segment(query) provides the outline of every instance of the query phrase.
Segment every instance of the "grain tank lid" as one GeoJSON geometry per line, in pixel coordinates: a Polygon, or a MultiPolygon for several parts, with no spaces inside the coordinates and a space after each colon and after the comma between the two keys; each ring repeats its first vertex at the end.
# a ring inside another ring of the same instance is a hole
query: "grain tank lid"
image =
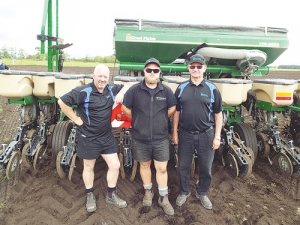
{"type": "Polygon", "coordinates": [[[10,75],[30,75],[33,73],[29,71],[25,71],[11,70],[3,70],[2,69],[1,74],[10,75]]]}
{"type": "Polygon", "coordinates": [[[37,74],[33,74],[33,75],[40,76],[50,76],[61,75],[61,73],[53,72],[38,72],[37,74]]]}
{"type": "Polygon", "coordinates": [[[178,76],[163,76],[163,77],[162,79],[167,82],[170,83],[174,83],[179,84],[185,81],[190,79],[190,78],[178,76]]]}
{"type": "Polygon", "coordinates": [[[135,77],[123,76],[116,76],[115,78],[114,76],[114,81],[130,82],[135,82],[136,80],[136,78],[135,77]]]}
{"type": "Polygon", "coordinates": [[[139,27],[141,24],[141,27],[165,28],[171,28],[190,29],[213,30],[224,30],[245,31],[258,31],[267,32],[284,33],[288,33],[288,31],[286,28],[266,27],[258,27],[260,26],[254,27],[238,26],[222,25],[218,25],[196,24],[186,24],[170,22],[156,21],[140,19],[115,19],[115,22],[116,26],[126,26],[139,27]]]}
{"type": "Polygon", "coordinates": [[[136,81],[138,81],[139,82],[144,80],[144,77],[136,77],[136,81]]]}
{"type": "Polygon", "coordinates": [[[74,74],[56,74],[55,77],[55,79],[80,79],[85,77],[84,75],[74,74]]]}
{"type": "Polygon", "coordinates": [[[271,84],[276,85],[294,85],[296,81],[296,80],[280,79],[255,79],[257,80],[253,80],[253,83],[271,84]]]}
{"type": "Polygon", "coordinates": [[[211,82],[216,83],[232,84],[244,84],[244,80],[240,79],[230,78],[221,78],[219,79],[210,79],[211,82]]]}

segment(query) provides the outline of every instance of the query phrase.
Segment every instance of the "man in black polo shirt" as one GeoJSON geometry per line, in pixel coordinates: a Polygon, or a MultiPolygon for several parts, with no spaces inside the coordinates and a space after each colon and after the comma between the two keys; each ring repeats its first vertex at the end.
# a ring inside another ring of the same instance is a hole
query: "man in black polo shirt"
{"type": "Polygon", "coordinates": [[[196,187],[196,197],[199,198],[203,206],[207,209],[212,209],[212,204],[207,196],[208,191],[210,186],[212,177],[211,173],[211,169],[215,151],[220,145],[220,137],[222,125],[222,100],[220,92],[213,83],[203,78],[203,74],[206,69],[205,59],[202,55],[196,54],[191,57],[189,63],[188,67],[191,79],[180,84],[175,92],[175,96],[178,102],[173,119],[173,142],[178,145],[179,177],[180,179],[180,193],[175,201],[178,206],[182,206],[190,195],[190,169],[194,151],[197,150],[197,158],[200,172],[199,177],[199,181],[196,187]]]}
{"type": "Polygon", "coordinates": [[[169,158],[168,116],[169,117],[174,114],[175,110],[176,100],[174,95],[171,89],[160,82],[160,64],[158,60],[153,58],[151,58],[146,61],[144,69],[145,77],[143,81],[134,85],[126,92],[122,109],[127,116],[132,119],[132,142],[133,158],[140,163],[140,173],[145,191],[143,202],[143,206],[151,206],[154,193],[152,192],[151,169],[151,162],[154,161],[154,166],[156,170],[156,179],[158,186],[159,194],[158,203],[167,215],[174,215],[174,210],[168,199],[168,181],[167,166],[169,158]]]}
{"type": "Polygon", "coordinates": [[[127,206],[127,203],[118,196],[116,192],[116,186],[119,173],[120,163],[117,154],[118,148],[118,144],[112,133],[110,120],[111,116],[112,107],[114,103],[121,103],[127,88],[122,85],[108,85],[109,77],[109,68],[102,64],[95,67],[93,75],[93,82],[76,88],[61,97],[58,101],[62,111],[76,124],[78,125],[77,131],[78,143],[77,141],[76,152],[78,157],[83,159],[84,166],[83,173],[83,180],[86,188],[87,198],[86,208],[88,212],[92,212],[96,210],[96,200],[93,193],[94,189],[93,185],[94,179],[94,166],[97,158],[101,155],[108,165],[107,178],[108,187],[106,195],[106,203],[114,205],[119,208],[123,208],[127,206]],[[77,105],[78,112],[79,116],[76,115],[72,109],[72,105],[77,105]]]}

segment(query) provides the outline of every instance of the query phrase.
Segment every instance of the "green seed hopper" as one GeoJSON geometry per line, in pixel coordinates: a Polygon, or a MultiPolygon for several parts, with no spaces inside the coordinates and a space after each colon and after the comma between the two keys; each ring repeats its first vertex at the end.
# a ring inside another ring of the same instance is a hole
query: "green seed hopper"
{"type": "Polygon", "coordinates": [[[148,58],[155,57],[162,63],[162,70],[166,75],[175,72],[187,72],[187,63],[191,55],[198,53],[202,54],[206,59],[208,66],[206,73],[215,78],[222,77],[258,75],[266,74],[269,72],[268,65],[274,62],[288,47],[287,29],[282,28],[264,27],[224,26],[208,25],[180,24],[177,23],[129,19],[115,19],[114,44],[116,57],[120,62],[120,70],[135,71],[142,71],[144,63],[148,58]]]}

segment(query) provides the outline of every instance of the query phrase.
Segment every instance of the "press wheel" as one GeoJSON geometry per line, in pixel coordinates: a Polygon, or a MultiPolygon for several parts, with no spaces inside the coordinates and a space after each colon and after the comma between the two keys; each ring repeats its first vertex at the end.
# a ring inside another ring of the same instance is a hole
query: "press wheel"
{"type": "Polygon", "coordinates": [[[16,172],[17,171],[19,166],[20,158],[21,157],[19,151],[15,151],[10,158],[7,165],[6,170],[6,175],[7,179],[10,179],[14,177],[16,172]]]}
{"type": "Polygon", "coordinates": [[[52,143],[52,162],[54,167],[56,164],[57,156],[60,151],[63,151],[63,146],[66,146],[71,130],[73,127],[73,125],[71,121],[61,121],[56,124],[53,134],[52,143]]]}
{"type": "Polygon", "coordinates": [[[27,149],[31,148],[30,147],[30,144],[28,143],[26,143],[23,148],[22,151],[22,161],[26,167],[31,167],[33,163],[33,157],[29,156],[26,155],[27,149]]]}
{"type": "Polygon", "coordinates": [[[246,160],[248,164],[242,164],[244,165],[240,166],[238,176],[243,179],[246,179],[251,175],[252,171],[252,165],[253,167],[252,159],[247,155],[243,155],[244,159],[245,160],[246,160]]]}
{"type": "Polygon", "coordinates": [[[130,181],[133,181],[136,175],[136,174],[138,163],[136,160],[133,160],[133,165],[131,169],[131,174],[129,178],[130,181]]]}
{"type": "Polygon", "coordinates": [[[46,147],[44,145],[40,145],[37,150],[34,157],[33,166],[35,170],[39,170],[41,165],[40,164],[42,158],[46,150],[46,147]]]}
{"type": "Polygon", "coordinates": [[[278,156],[277,163],[278,161],[278,165],[280,170],[283,175],[289,177],[291,176],[293,172],[293,168],[292,163],[288,156],[285,153],[281,152],[280,152],[278,156]]]}
{"type": "Polygon", "coordinates": [[[125,179],[125,176],[124,165],[123,162],[124,164],[123,155],[122,153],[119,153],[120,168],[120,175],[122,179],[125,179]]]}
{"type": "Polygon", "coordinates": [[[247,124],[243,123],[239,123],[235,124],[233,129],[234,131],[235,136],[239,138],[240,140],[244,141],[245,146],[247,146],[251,148],[254,154],[254,161],[256,160],[258,153],[257,138],[255,133],[252,127],[247,124]]]}
{"type": "Polygon", "coordinates": [[[266,134],[259,132],[256,134],[258,146],[258,150],[259,154],[258,154],[261,158],[265,158],[269,156],[270,152],[270,146],[267,141],[268,141],[268,138],[266,134]]]}
{"type": "Polygon", "coordinates": [[[76,161],[77,153],[76,153],[72,156],[70,168],[69,169],[68,178],[71,182],[72,180],[72,178],[73,172],[76,166],[75,163],[76,165],[76,161]]]}
{"type": "Polygon", "coordinates": [[[61,164],[61,160],[63,156],[64,152],[63,151],[59,151],[57,155],[56,164],[56,169],[58,173],[59,177],[63,179],[66,178],[66,172],[64,168],[64,165],[61,164]]]}
{"type": "Polygon", "coordinates": [[[239,170],[237,162],[233,154],[232,154],[228,152],[225,159],[225,164],[228,169],[230,173],[233,177],[237,177],[239,174],[239,170]]]}

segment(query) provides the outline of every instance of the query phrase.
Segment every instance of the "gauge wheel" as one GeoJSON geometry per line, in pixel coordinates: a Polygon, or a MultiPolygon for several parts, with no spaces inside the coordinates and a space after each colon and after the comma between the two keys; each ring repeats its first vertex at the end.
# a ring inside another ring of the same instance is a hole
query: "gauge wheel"
{"type": "Polygon", "coordinates": [[[195,173],[195,159],[193,156],[190,170],[190,174],[192,174],[189,176],[194,177],[195,173]]]}
{"type": "Polygon", "coordinates": [[[251,159],[252,165],[253,167],[255,160],[255,158],[253,150],[249,147],[245,147],[245,151],[246,151],[248,157],[251,159]]]}
{"type": "Polygon", "coordinates": [[[292,163],[290,159],[285,153],[281,152],[280,152],[278,156],[278,159],[277,160],[279,168],[281,172],[284,176],[290,177],[293,173],[293,168],[292,163]]]}
{"type": "Polygon", "coordinates": [[[64,152],[63,151],[59,151],[61,152],[58,152],[56,162],[56,169],[60,178],[62,179],[66,178],[66,170],[65,165],[63,165],[61,164],[61,160],[63,156],[64,152]]]}
{"type": "Polygon", "coordinates": [[[35,157],[31,156],[26,155],[27,149],[31,148],[30,147],[30,146],[29,142],[25,144],[22,150],[22,161],[26,167],[31,167],[33,163],[34,158],[35,157]]]}
{"type": "Polygon", "coordinates": [[[237,162],[233,154],[232,154],[228,152],[225,159],[225,164],[228,169],[230,173],[233,177],[237,177],[239,174],[239,170],[237,162]]]}
{"type": "Polygon", "coordinates": [[[125,175],[124,166],[123,154],[121,153],[119,153],[120,168],[120,175],[122,179],[125,179],[125,175]]]}
{"type": "Polygon", "coordinates": [[[244,154],[243,156],[247,163],[243,164],[242,165],[239,169],[239,171],[238,176],[243,179],[248,179],[252,172],[252,167],[253,165],[252,160],[249,156],[244,154]]]}
{"type": "Polygon", "coordinates": [[[258,149],[259,157],[264,158],[268,157],[270,153],[270,146],[268,142],[267,143],[268,139],[268,138],[266,134],[259,132],[256,134],[258,146],[258,149]]]}
{"type": "Polygon", "coordinates": [[[53,133],[55,129],[55,124],[52,124],[49,128],[49,130],[47,130],[51,133],[47,136],[47,148],[50,148],[48,149],[52,148],[53,133]]]}
{"type": "Polygon", "coordinates": [[[257,137],[253,129],[250,125],[243,123],[239,123],[235,124],[233,129],[236,136],[237,137],[241,140],[244,141],[245,146],[247,146],[251,148],[254,154],[254,161],[255,161],[258,155],[257,137]]]}
{"type": "Polygon", "coordinates": [[[52,143],[52,163],[54,167],[56,166],[56,162],[57,156],[60,151],[63,151],[63,146],[66,146],[70,134],[73,127],[73,126],[72,122],[68,120],[69,121],[61,121],[56,124],[53,134],[52,143]]]}
{"type": "Polygon", "coordinates": [[[138,163],[136,160],[133,160],[133,165],[131,171],[131,173],[129,179],[131,181],[133,181],[136,175],[138,163]]]}
{"type": "Polygon", "coordinates": [[[73,172],[76,166],[76,161],[77,153],[76,153],[72,156],[71,163],[68,175],[68,178],[71,182],[72,180],[72,178],[73,172]]]}
{"type": "Polygon", "coordinates": [[[41,167],[40,163],[42,158],[43,157],[46,150],[46,147],[44,145],[40,145],[37,150],[34,157],[33,166],[35,170],[39,170],[41,167]]]}
{"type": "Polygon", "coordinates": [[[14,151],[8,162],[6,169],[6,175],[7,179],[11,179],[15,176],[17,171],[19,167],[20,159],[21,157],[19,151],[16,151],[15,153],[14,151]]]}

